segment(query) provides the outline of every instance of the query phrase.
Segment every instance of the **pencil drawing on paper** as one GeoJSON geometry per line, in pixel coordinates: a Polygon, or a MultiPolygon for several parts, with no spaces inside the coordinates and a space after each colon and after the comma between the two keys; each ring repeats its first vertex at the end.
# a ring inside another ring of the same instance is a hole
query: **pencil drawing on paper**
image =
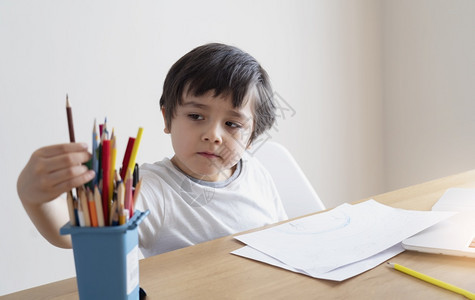
{"type": "Polygon", "coordinates": [[[330,214],[326,215],[319,215],[318,218],[315,218],[303,220],[297,220],[293,222],[288,223],[288,226],[280,226],[275,228],[280,232],[295,235],[314,235],[323,234],[336,231],[344,228],[350,225],[351,221],[351,216],[342,210],[337,213],[330,214]]]}

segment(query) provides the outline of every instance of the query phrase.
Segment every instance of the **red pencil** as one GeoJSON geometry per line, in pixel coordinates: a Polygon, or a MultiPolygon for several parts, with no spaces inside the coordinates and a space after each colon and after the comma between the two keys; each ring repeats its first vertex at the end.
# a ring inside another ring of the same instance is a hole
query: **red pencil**
{"type": "Polygon", "coordinates": [[[102,200],[103,208],[104,220],[109,220],[110,203],[109,198],[110,173],[110,153],[111,147],[110,140],[104,140],[102,147],[102,175],[103,173],[102,182],[102,200]]]}
{"type": "Polygon", "coordinates": [[[99,136],[102,137],[104,124],[99,124],[99,136]]]}
{"type": "Polygon", "coordinates": [[[135,138],[131,137],[130,137],[128,141],[128,142],[125,154],[123,159],[121,171],[120,169],[121,180],[125,181],[126,174],[130,158],[133,148],[135,142],[135,138]]]}

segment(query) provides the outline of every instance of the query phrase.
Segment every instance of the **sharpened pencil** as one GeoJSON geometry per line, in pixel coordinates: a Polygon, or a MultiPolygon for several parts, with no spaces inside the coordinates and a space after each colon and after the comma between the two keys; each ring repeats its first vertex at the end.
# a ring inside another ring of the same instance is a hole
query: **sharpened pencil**
{"type": "Polygon", "coordinates": [[[138,198],[140,194],[140,191],[142,182],[142,178],[140,178],[135,188],[133,195],[133,203],[131,208],[130,208],[132,211],[131,215],[133,216],[134,212],[135,212],[135,208],[138,198]]]}
{"type": "MultiPolygon", "coordinates": [[[[68,94],[66,94],[66,112],[67,116],[68,128],[70,140],[71,143],[74,143],[75,141],[74,127],[72,113],[72,109],[69,100],[68,94]]],[[[76,196],[79,200],[79,192],[77,188],[76,189],[76,196]]],[[[71,196],[73,196],[71,190],[71,196]]]]}
{"type": "Polygon", "coordinates": [[[122,180],[125,180],[130,159],[131,154],[135,143],[135,138],[131,137],[130,136],[127,144],[126,151],[123,158],[122,167],[120,170],[120,175],[122,180]]]}
{"type": "Polygon", "coordinates": [[[113,194],[115,177],[115,168],[117,152],[116,143],[116,139],[113,135],[114,131],[113,129],[112,133],[110,153],[110,157],[109,186],[109,202],[111,202],[113,198],[113,194]]]}
{"type": "Polygon", "coordinates": [[[102,200],[101,195],[97,186],[95,186],[94,189],[94,198],[96,207],[97,219],[99,228],[100,227],[105,226],[104,217],[102,206],[102,200]]]}
{"type": "Polygon", "coordinates": [[[127,172],[126,178],[125,181],[125,203],[124,208],[129,211],[129,217],[130,219],[133,209],[132,207],[133,203],[133,195],[132,186],[133,176],[131,171],[130,168],[127,172]]]}
{"type": "Polygon", "coordinates": [[[91,224],[92,227],[98,227],[97,211],[96,208],[94,196],[92,191],[88,188],[87,191],[87,198],[89,210],[89,212],[91,224]]]}
{"type": "Polygon", "coordinates": [[[111,148],[110,140],[103,140],[102,149],[102,174],[103,172],[102,181],[102,197],[104,220],[108,220],[111,213],[110,211],[111,205],[109,194],[109,188],[110,182],[109,178],[110,174],[110,146],[111,148]]]}
{"type": "Polygon", "coordinates": [[[130,157],[127,169],[128,172],[130,170],[131,173],[133,173],[135,165],[135,163],[138,151],[142,136],[143,132],[143,128],[141,127],[139,127],[138,131],[133,147],[130,157]]]}
{"type": "Polygon", "coordinates": [[[73,122],[72,109],[69,101],[68,94],[66,94],[66,109],[68,125],[70,141],[72,143],[76,142],[75,141],[74,126],[73,122]]]}
{"type": "Polygon", "coordinates": [[[93,130],[92,141],[92,167],[96,175],[93,180],[92,183],[92,187],[93,187],[98,184],[97,179],[98,179],[99,167],[99,162],[98,147],[99,145],[97,131],[96,120],[94,120],[93,130]]]}
{"type": "Polygon", "coordinates": [[[80,203],[82,210],[84,221],[84,226],[86,227],[90,227],[91,225],[91,221],[89,211],[89,207],[86,193],[84,187],[80,187],[82,188],[79,188],[79,195],[80,203]]]}

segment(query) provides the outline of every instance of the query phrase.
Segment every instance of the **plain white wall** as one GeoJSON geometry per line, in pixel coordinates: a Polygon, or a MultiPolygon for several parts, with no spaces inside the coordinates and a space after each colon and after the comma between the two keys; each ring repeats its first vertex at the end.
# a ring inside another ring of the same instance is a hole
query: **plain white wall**
{"type": "MultiPolygon", "coordinates": [[[[68,141],[65,111],[65,93],[69,93],[73,108],[77,140],[89,142],[93,120],[107,117],[119,138],[119,157],[123,152],[127,138],[136,134],[139,125],[145,129],[138,157],[138,162],[154,162],[172,153],[168,137],[162,131],[163,126],[158,107],[164,76],[173,62],[197,45],[215,41],[236,45],[254,55],[269,72],[275,89],[294,111],[294,115],[283,115],[270,135],[290,149],[328,208],[383,192],[386,188],[415,183],[426,178],[470,168],[468,150],[460,153],[461,164],[452,168],[451,153],[432,157],[412,146],[420,147],[418,135],[441,133],[439,139],[450,139],[454,132],[467,140],[472,124],[468,107],[472,108],[470,87],[455,80],[444,83],[446,89],[456,94],[457,105],[444,107],[464,116],[467,129],[461,132],[461,122],[456,118],[434,123],[434,127],[420,129],[420,117],[404,118],[405,107],[398,104],[407,84],[432,76],[432,72],[414,73],[410,66],[419,62],[416,57],[425,55],[426,45],[399,27],[421,26],[417,18],[424,17],[424,26],[432,27],[431,18],[439,19],[438,30],[450,28],[468,33],[474,22],[465,16],[473,15],[473,3],[456,0],[462,19],[447,17],[447,2],[420,1],[414,7],[411,1],[336,1],[332,0],[272,1],[169,1],[48,1],[2,0],[0,4],[0,138],[3,142],[0,151],[3,169],[0,176],[4,197],[1,202],[4,213],[0,221],[2,240],[0,250],[0,295],[75,275],[72,253],[49,245],[38,233],[24,212],[16,193],[16,178],[34,149],[44,145],[68,141]],[[439,174],[426,173],[436,164],[441,165],[439,174]],[[405,151],[391,150],[400,144],[406,145],[405,151]],[[402,138],[408,135],[412,137],[406,143],[402,138]],[[407,61],[402,54],[415,57],[407,61]],[[416,158],[418,164],[410,164],[416,158]]],[[[447,65],[451,78],[455,73],[464,83],[473,79],[473,51],[474,39],[467,34],[458,38],[446,34],[436,45],[451,42],[450,51],[462,51],[467,58],[439,55],[441,66],[447,65]],[[461,63],[452,67],[453,59],[461,63]]],[[[419,116],[425,117],[423,108],[431,103],[424,84],[410,87],[420,95],[409,104],[420,107],[419,116]]],[[[419,68],[431,67],[430,60],[419,68]]],[[[434,34],[436,29],[426,28],[434,34]]]]}
{"type": "Polygon", "coordinates": [[[384,1],[383,17],[384,114],[384,132],[386,189],[390,190],[475,168],[475,1],[469,0],[446,1],[442,0],[400,0],[398,1],[384,1]]]}

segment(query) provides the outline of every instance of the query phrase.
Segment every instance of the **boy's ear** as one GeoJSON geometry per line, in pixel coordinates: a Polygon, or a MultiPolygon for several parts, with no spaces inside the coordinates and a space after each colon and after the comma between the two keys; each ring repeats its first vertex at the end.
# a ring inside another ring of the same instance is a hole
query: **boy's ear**
{"type": "Polygon", "coordinates": [[[246,150],[250,150],[252,147],[252,141],[250,141],[252,140],[248,141],[246,148],[246,150]]]}
{"type": "Polygon", "coordinates": [[[165,115],[165,109],[166,108],[162,107],[161,110],[164,122],[164,133],[169,134],[170,134],[170,131],[167,125],[167,123],[165,115]]]}

